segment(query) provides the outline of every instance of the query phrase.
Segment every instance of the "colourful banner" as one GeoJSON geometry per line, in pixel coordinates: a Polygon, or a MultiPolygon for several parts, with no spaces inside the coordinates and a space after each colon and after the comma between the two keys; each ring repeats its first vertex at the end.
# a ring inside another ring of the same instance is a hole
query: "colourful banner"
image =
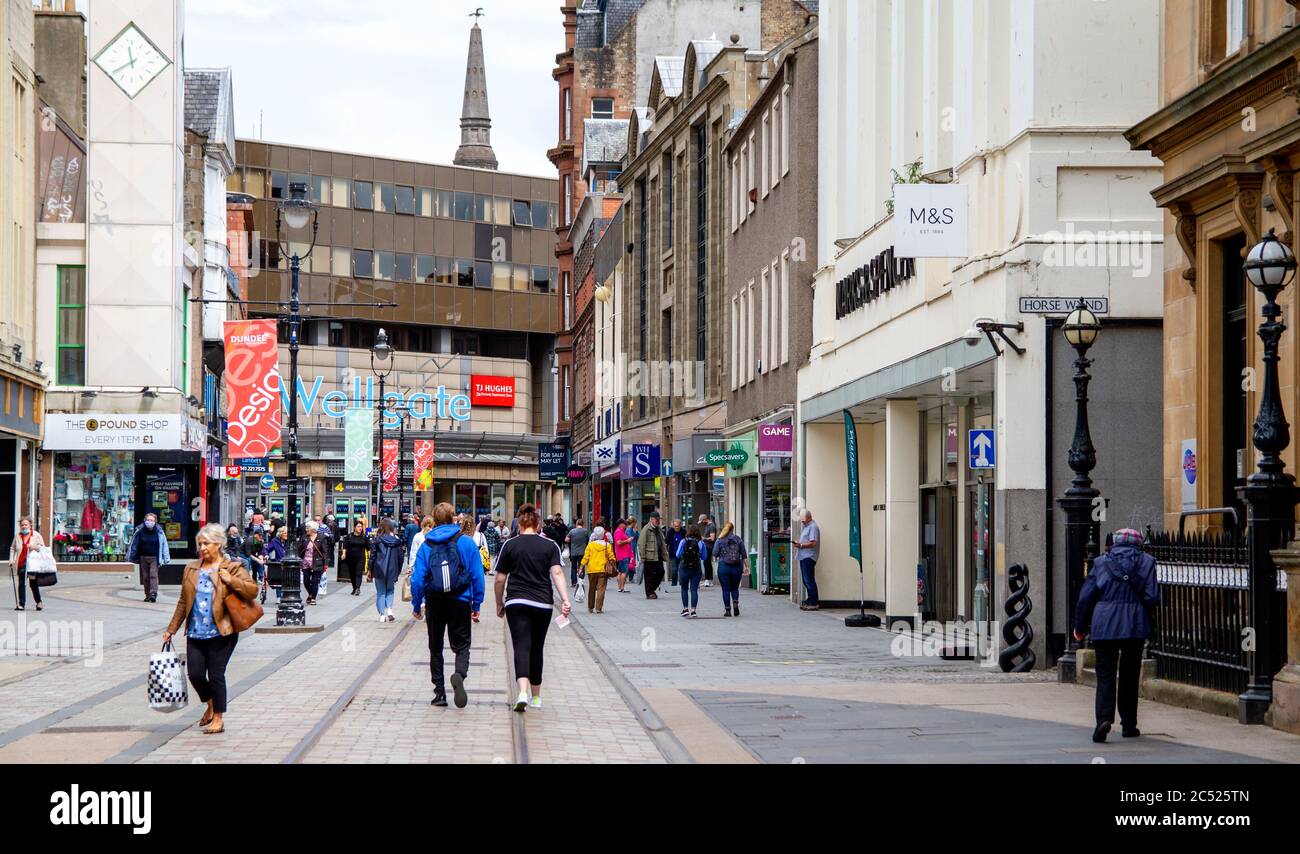
{"type": "Polygon", "coordinates": [[[281,445],[282,410],[280,404],[281,379],[278,370],[277,322],[273,319],[225,321],[224,329],[226,367],[228,455],[232,458],[256,458],[268,456],[281,445]]]}
{"type": "Polygon", "coordinates": [[[385,439],[383,443],[382,463],[383,491],[395,491],[398,485],[399,475],[398,439],[385,439]]]}
{"type": "Polygon", "coordinates": [[[859,477],[858,472],[858,443],[855,423],[851,412],[845,408],[843,412],[845,428],[845,441],[848,489],[848,533],[849,555],[859,563],[860,574],[863,570],[862,565],[859,477]]]}
{"type": "Polygon", "coordinates": [[[347,411],[345,421],[344,481],[357,482],[369,481],[372,467],[374,412],[370,409],[354,409],[347,411]]]}
{"type": "Polygon", "coordinates": [[[414,441],[414,490],[418,492],[427,491],[433,489],[434,467],[434,441],[423,439],[414,441]]]}

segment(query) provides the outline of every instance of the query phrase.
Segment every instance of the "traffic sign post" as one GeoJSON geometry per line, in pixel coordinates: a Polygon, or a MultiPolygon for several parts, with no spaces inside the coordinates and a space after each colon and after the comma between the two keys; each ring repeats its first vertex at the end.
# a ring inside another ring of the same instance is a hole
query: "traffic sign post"
{"type": "Polygon", "coordinates": [[[991,429],[970,429],[968,433],[969,466],[971,470],[989,470],[996,468],[996,438],[995,431],[991,429]]]}

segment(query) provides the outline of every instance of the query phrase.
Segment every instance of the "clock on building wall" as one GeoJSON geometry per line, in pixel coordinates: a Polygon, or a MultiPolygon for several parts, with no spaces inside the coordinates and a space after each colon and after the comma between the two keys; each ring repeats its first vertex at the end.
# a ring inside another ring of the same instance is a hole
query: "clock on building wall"
{"type": "Polygon", "coordinates": [[[101,50],[94,61],[122,90],[128,97],[132,99],[172,63],[132,22],[128,25],[101,50]]]}

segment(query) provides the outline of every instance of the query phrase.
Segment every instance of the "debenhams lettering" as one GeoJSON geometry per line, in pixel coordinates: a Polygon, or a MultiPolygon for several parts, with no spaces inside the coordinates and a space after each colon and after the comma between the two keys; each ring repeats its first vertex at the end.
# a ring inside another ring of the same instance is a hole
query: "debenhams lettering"
{"type": "Polygon", "coordinates": [[[855,270],[837,283],[836,306],[836,318],[840,319],[865,305],[915,275],[915,263],[913,258],[894,258],[894,248],[890,247],[882,252],[868,263],[855,270]]]}

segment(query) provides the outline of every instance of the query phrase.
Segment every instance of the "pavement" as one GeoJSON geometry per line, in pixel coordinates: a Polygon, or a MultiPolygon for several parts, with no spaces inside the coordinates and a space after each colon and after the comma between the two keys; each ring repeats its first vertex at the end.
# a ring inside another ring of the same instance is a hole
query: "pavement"
{"type": "MultiPolygon", "coordinates": [[[[742,591],[741,617],[723,617],[720,588],[702,588],[698,619],[682,619],[677,588],[662,589],[658,600],[647,600],[640,585],[607,594],[604,614],[591,614],[578,602],[571,625],[548,631],[542,709],[516,714],[507,705],[514,692],[506,627],[489,607],[473,630],[467,708],[432,708],[427,630],[399,602],[397,623],[379,623],[370,584],[355,598],[345,584],[334,583],[307,616],[324,630],[308,634],[243,633],[228,671],[231,700],[223,736],[200,733],[198,701],[172,715],[150,711],[145,700],[145,669],[174,607],[177,588],[163,588],[157,605],[145,603],[131,576],[63,571],[42,612],[10,610],[12,593],[0,600],[0,763],[478,763],[489,764],[722,762],[1061,763],[1201,763],[1300,762],[1300,738],[1224,718],[1143,701],[1138,714],[1144,737],[1091,744],[1092,693],[1087,687],[1058,685],[1052,672],[1010,675],[976,661],[943,661],[881,629],[846,629],[841,612],[801,612],[784,598],[742,591]]],[[[263,623],[273,624],[274,596],[263,623]]]]}

